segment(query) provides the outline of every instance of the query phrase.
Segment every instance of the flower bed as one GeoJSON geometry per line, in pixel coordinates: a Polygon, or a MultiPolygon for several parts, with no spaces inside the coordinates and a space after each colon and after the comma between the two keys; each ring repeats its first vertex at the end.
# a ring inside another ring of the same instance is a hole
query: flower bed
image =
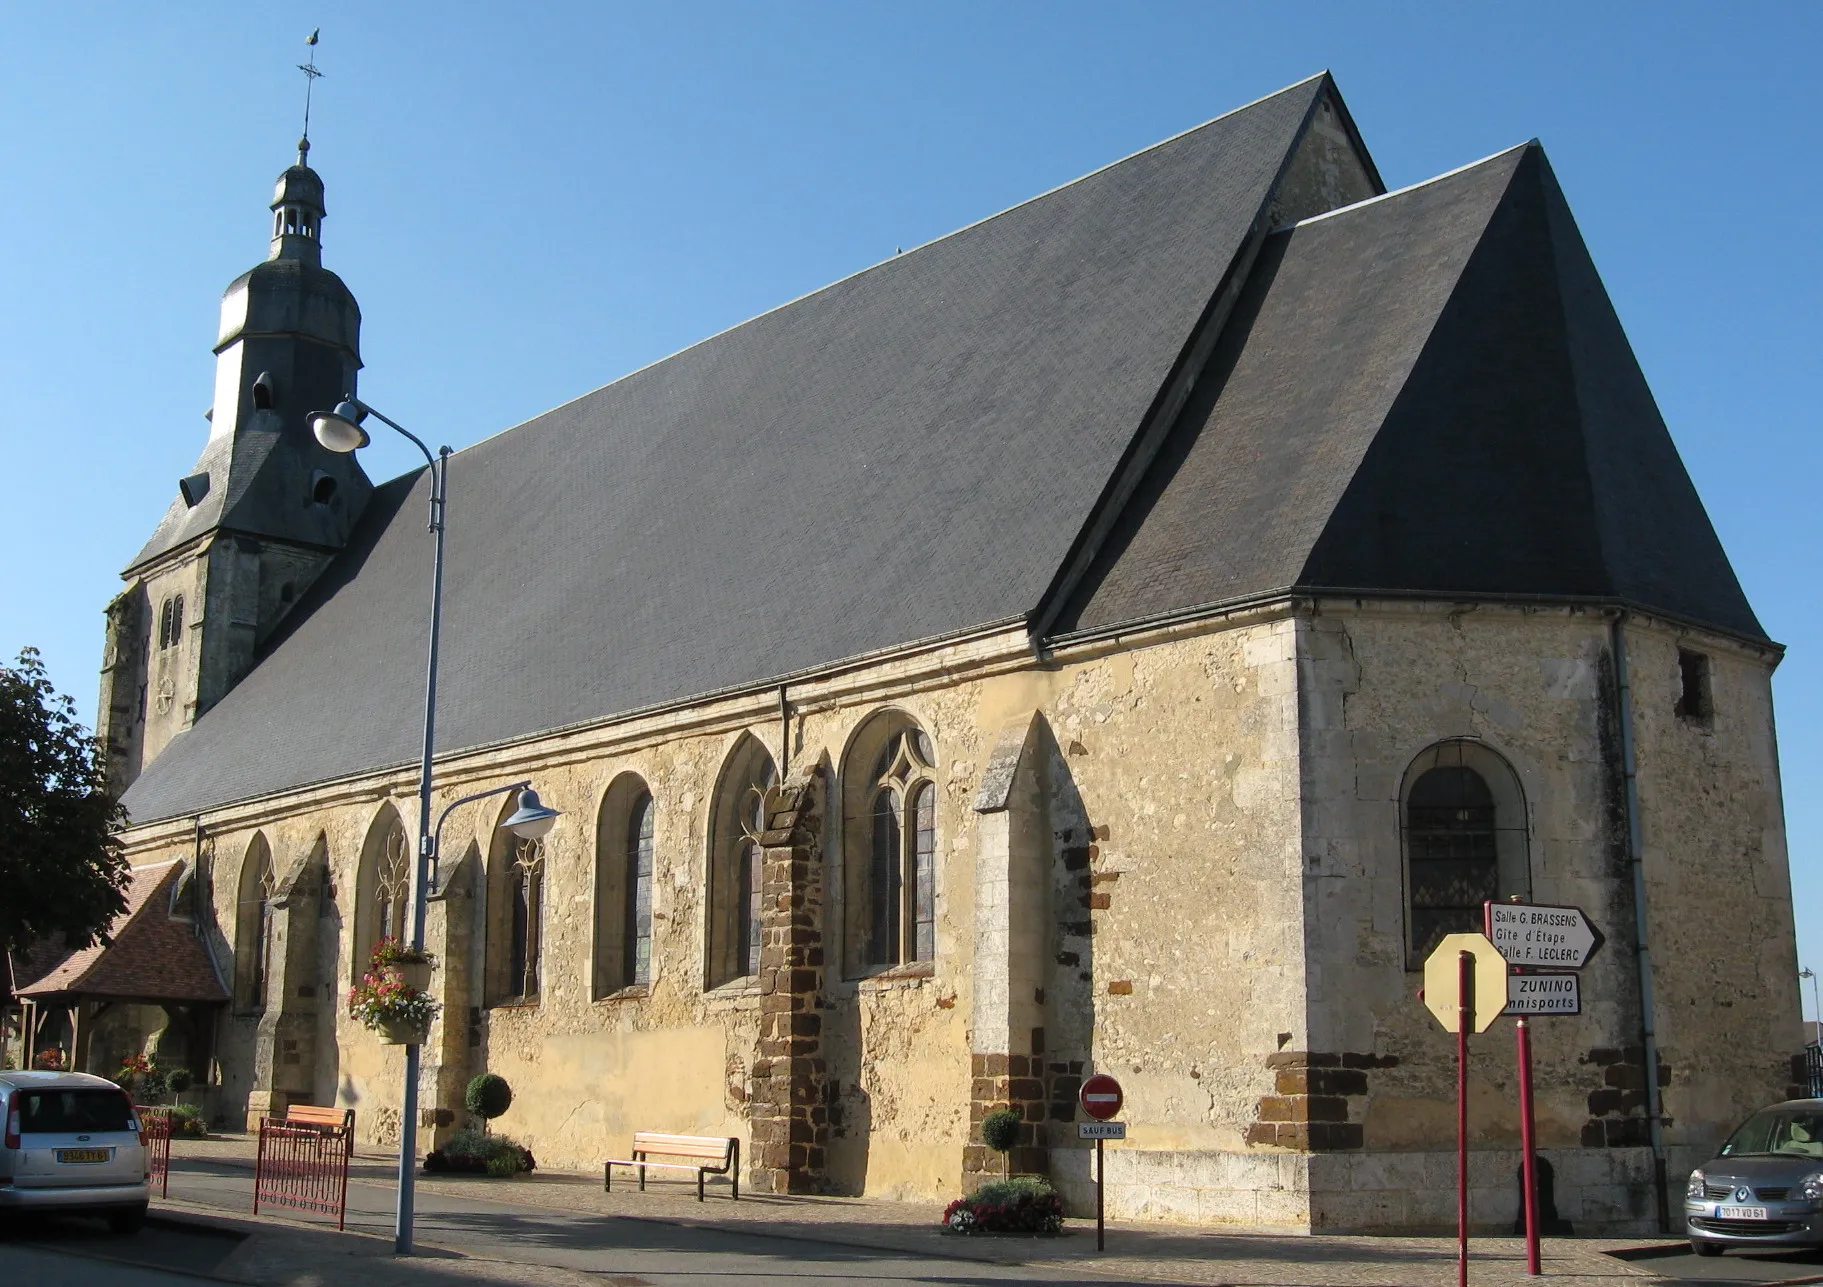
{"type": "Polygon", "coordinates": [[[507,1136],[485,1135],[472,1129],[455,1132],[442,1149],[431,1151],[424,1160],[424,1172],[431,1174],[484,1174],[499,1178],[535,1170],[535,1160],[529,1150],[507,1136]]]}
{"type": "Polygon", "coordinates": [[[943,1222],[948,1231],[960,1234],[1002,1233],[1055,1234],[1062,1230],[1063,1211],[1060,1197],[1044,1180],[1033,1177],[1018,1177],[1013,1179],[986,1183],[968,1197],[956,1199],[944,1211],[943,1222]]]}

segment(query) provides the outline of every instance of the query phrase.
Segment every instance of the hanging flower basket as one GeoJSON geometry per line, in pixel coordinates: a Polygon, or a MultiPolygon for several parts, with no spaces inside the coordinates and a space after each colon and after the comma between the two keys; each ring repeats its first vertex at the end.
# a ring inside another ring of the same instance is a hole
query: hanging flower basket
{"type": "Polygon", "coordinates": [[[400,950],[395,940],[385,939],[377,946],[370,960],[370,968],[349,992],[349,1013],[389,1044],[421,1044],[440,1007],[422,985],[416,986],[404,971],[421,968],[425,985],[432,962],[426,953],[400,950]]]}
{"type": "Polygon", "coordinates": [[[423,992],[429,990],[431,973],[435,963],[434,954],[402,945],[397,938],[389,936],[380,940],[370,957],[370,965],[375,969],[394,974],[413,990],[423,992]]]}
{"type": "Polygon", "coordinates": [[[408,1019],[383,1019],[378,1022],[376,1029],[380,1034],[384,1044],[401,1045],[423,1044],[428,1028],[428,1022],[421,1024],[408,1019]]]}
{"type": "Polygon", "coordinates": [[[428,961],[421,962],[404,962],[390,967],[390,972],[394,974],[414,991],[428,992],[430,984],[430,976],[434,966],[428,961]]]}

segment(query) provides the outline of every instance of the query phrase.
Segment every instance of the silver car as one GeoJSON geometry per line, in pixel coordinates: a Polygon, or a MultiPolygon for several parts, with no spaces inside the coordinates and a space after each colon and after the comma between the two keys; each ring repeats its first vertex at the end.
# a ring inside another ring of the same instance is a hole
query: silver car
{"type": "Polygon", "coordinates": [[[1729,1247],[1773,1248],[1823,1245],[1823,1098],[1787,1101],[1756,1112],[1729,1137],[1715,1157],[1689,1175],[1685,1204],[1687,1236],[1697,1255],[1716,1256],[1729,1247]]]}
{"type": "Polygon", "coordinates": [[[0,1120],[5,1126],[0,1144],[0,1219],[14,1218],[26,1212],[104,1215],[116,1233],[132,1233],[143,1224],[149,1199],[148,1155],[140,1137],[138,1117],[126,1093],[111,1081],[85,1074],[30,1071],[0,1071],[0,1120]]]}

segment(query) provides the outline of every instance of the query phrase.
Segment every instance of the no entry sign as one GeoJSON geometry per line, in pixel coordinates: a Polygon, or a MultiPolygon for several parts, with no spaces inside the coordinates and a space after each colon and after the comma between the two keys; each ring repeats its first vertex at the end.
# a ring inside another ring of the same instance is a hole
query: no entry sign
{"type": "Polygon", "coordinates": [[[1083,1082],[1079,1095],[1082,1110],[1090,1117],[1098,1121],[1107,1121],[1118,1114],[1124,1101],[1124,1095],[1118,1082],[1110,1076],[1103,1074],[1095,1074],[1083,1082]]]}

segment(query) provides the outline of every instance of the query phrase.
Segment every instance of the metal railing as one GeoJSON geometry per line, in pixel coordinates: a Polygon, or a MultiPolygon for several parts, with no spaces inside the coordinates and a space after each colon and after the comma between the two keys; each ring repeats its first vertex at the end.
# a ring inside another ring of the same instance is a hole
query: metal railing
{"type": "Polygon", "coordinates": [[[347,1181],[353,1141],[354,1110],[310,1110],[308,1118],[294,1109],[284,1118],[263,1117],[260,1123],[255,1178],[253,1212],[257,1214],[262,1203],[335,1216],[338,1230],[345,1228],[347,1181]]]}
{"type": "Polygon", "coordinates": [[[141,1139],[146,1151],[149,1184],[157,1187],[159,1196],[167,1198],[172,1131],[171,1110],[167,1107],[151,1107],[134,1105],[134,1111],[140,1123],[141,1139]]]}
{"type": "Polygon", "coordinates": [[[1812,1097],[1823,1097],[1823,1044],[1812,1043],[1806,1046],[1804,1052],[1804,1064],[1808,1094],[1812,1097]]]}

